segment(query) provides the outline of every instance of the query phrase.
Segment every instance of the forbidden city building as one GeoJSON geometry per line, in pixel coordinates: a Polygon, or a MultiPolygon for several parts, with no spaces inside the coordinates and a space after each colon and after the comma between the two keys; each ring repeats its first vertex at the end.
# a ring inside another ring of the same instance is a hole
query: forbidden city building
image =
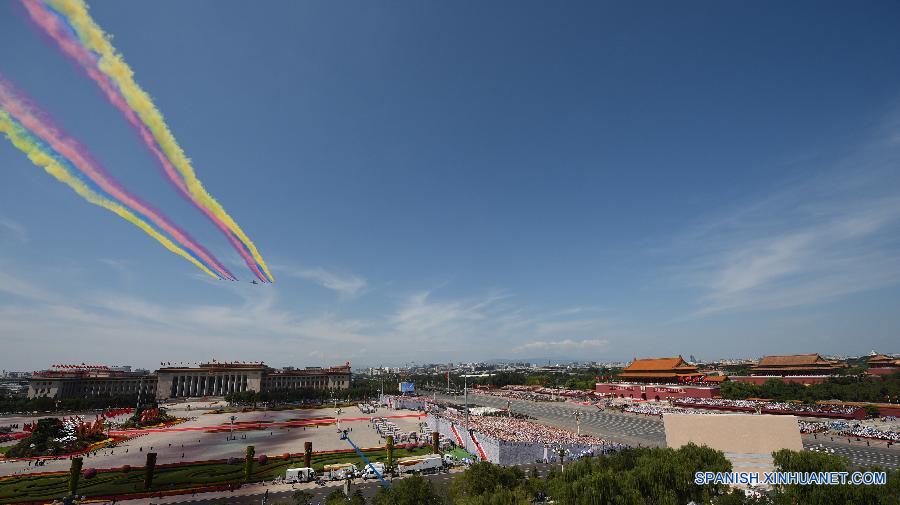
{"type": "Polygon", "coordinates": [[[636,359],[619,373],[613,381],[596,383],[595,391],[604,395],[647,400],[662,400],[682,398],[711,398],[719,396],[719,388],[717,384],[724,378],[720,376],[707,377],[694,365],[688,363],[680,356],[667,358],[636,359]]]}

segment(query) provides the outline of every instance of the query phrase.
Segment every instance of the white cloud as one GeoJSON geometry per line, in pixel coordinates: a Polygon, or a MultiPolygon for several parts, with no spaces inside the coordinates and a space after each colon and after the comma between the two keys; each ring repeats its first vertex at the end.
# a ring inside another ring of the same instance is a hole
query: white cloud
{"type": "Polygon", "coordinates": [[[541,322],[536,324],[535,333],[541,336],[580,333],[588,331],[594,331],[600,328],[608,326],[609,321],[604,319],[575,319],[577,320],[553,321],[541,322]]]}
{"type": "Polygon", "coordinates": [[[393,315],[390,320],[397,332],[407,335],[421,337],[452,334],[471,335],[475,330],[473,323],[488,321],[496,321],[497,312],[505,309],[498,303],[509,296],[500,292],[492,292],[480,297],[434,301],[429,290],[411,295],[393,315]]]}
{"type": "Polygon", "coordinates": [[[6,293],[15,297],[48,302],[56,299],[56,296],[44,289],[34,282],[24,280],[18,277],[0,270],[0,293],[6,293]]]}
{"type": "Polygon", "coordinates": [[[565,339],[557,341],[531,341],[515,348],[514,352],[520,353],[538,351],[558,351],[593,350],[593,351],[606,349],[609,345],[609,341],[604,339],[591,339],[579,340],[565,339]]]}
{"type": "Polygon", "coordinates": [[[351,273],[330,271],[321,267],[305,269],[286,267],[281,266],[276,269],[290,276],[313,281],[321,286],[336,292],[342,297],[353,297],[363,292],[367,285],[366,279],[360,276],[351,273]]]}
{"type": "Polygon", "coordinates": [[[717,217],[681,239],[676,251],[687,259],[677,266],[676,280],[700,290],[699,308],[694,315],[706,315],[730,311],[767,310],[821,303],[851,294],[900,283],[900,176],[895,167],[900,160],[900,145],[878,142],[865,147],[826,172],[821,170],[803,179],[784,183],[769,195],[745,203],[733,211],[717,217]]]}
{"type": "Polygon", "coordinates": [[[340,306],[322,311],[306,310],[283,303],[279,284],[262,288],[241,283],[208,283],[203,277],[198,280],[204,291],[222,300],[215,302],[178,302],[146,297],[133,291],[97,290],[54,294],[65,288],[58,285],[51,294],[38,280],[25,281],[0,268],[0,290],[16,294],[17,304],[0,305],[0,340],[24,342],[7,359],[45,366],[42,360],[62,355],[81,360],[120,362],[149,366],[158,361],[196,361],[206,359],[260,359],[279,365],[304,365],[351,360],[365,364],[392,363],[438,357],[449,359],[477,359],[485,353],[502,357],[509,354],[519,343],[532,339],[530,347],[599,349],[596,339],[579,340],[607,323],[599,319],[571,320],[571,316],[583,311],[565,309],[541,314],[512,302],[510,294],[497,290],[467,297],[445,297],[433,291],[423,291],[395,300],[395,306],[368,320],[339,312],[340,306]]]}
{"type": "Polygon", "coordinates": [[[0,235],[4,234],[9,234],[17,241],[21,243],[28,243],[28,234],[26,228],[16,221],[10,218],[0,216],[0,235]]]}

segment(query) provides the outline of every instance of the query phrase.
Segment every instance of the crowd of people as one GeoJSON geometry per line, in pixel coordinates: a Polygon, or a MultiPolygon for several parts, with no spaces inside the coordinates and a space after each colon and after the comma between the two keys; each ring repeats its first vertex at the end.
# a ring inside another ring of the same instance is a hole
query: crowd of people
{"type": "Polygon", "coordinates": [[[764,410],[805,414],[818,414],[831,415],[835,414],[852,415],[861,408],[857,406],[833,404],[806,404],[795,402],[781,402],[750,400],[736,400],[716,398],[684,398],[674,400],[674,404],[686,406],[706,406],[714,408],[721,407],[758,411],[764,410]]]}
{"type": "Polygon", "coordinates": [[[861,423],[833,422],[817,422],[799,421],[800,432],[806,434],[817,434],[824,433],[846,437],[851,437],[884,440],[891,442],[900,442],[900,432],[889,428],[885,429],[875,426],[861,423]]]}
{"type": "Polygon", "coordinates": [[[751,400],[733,400],[717,398],[680,398],[674,400],[673,404],[680,405],[723,407],[754,409],[761,408],[762,402],[751,400]]]}
{"type": "Polygon", "coordinates": [[[900,442],[900,431],[887,430],[865,425],[856,422],[845,429],[838,431],[839,435],[845,436],[867,438],[885,440],[892,442],[900,442]]]}
{"type": "Polygon", "coordinates": [[[769,410],[776,410],[790,412],[821,414],[843,414],[847,415],[852,414],[860,410],[860,407],[851,405],[825,404],[806,404],[790,402],[768,402],[764,404],[763,408],[769,410]]]}
{"type": "Polygon", "coordinates": [[[824,433],[828,431],[828,426],[826,423],[818,422],[799,421],[800,432],[804,434],[817,433],[824,433]]]}
{"type": "MultiPolygon", "coordinates": [[[[468,425],[470,430],[502,442],[517,443],[541,444],[547,446],[575,446],[595,448],[600,451],[619,448],[618,444],[597,437],[585,435],[579,436],[572,432],[558,428],[519,419],[507,417],[479,416],[469,416],[468,425]]],[[[460,426],[465,426],[465,421],[462,415],[449,411],[433,413],[460,426]]]]}
{"type": "Polygon", "coordinates": [[[712,414],[713,412],[706,410],[697,409],[654,403],[643,403],[633,403],[625,405],[622,409],[624,412],[652,416],[661,416],[666,413],[691,414],[712,414]]]}

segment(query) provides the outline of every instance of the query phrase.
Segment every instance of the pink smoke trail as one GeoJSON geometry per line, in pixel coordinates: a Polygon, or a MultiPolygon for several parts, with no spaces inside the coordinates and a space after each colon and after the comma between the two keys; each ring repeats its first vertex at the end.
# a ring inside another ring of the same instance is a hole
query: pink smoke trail
{"type": "Polygon", "coordinates": [[[185,248],[191,250],[200,258],[213,268],[220,276],[231,280],[235,279],[234,275],[210,253],[186,232],[174,224],[160,212],[130,193],[105,171],[99,163],[76,141],[64,133],[43,113],[30,104],[6,82],[0,77],[0,106],[35,135],[56,151],[71,161],[74,166],[104,191],[127,207],[138,212],[166,232],[185,248]]]}
{"type": "Polygon", "coordinates": [[[143,143],[159,161],[167,178],[186,199],[202,212],[220,229],[254,274],[263,282],[268,282],[268,278],[261,271],[252,257],[241,242],[236,239],[225,223],[192,196],[174,167],[159,147],[152,134],[126,102],[113,82],[96,67],[96,57],[87,50],[73,35],[60,19],[43,4],[35,0],[21,0],[34,22],[53,39],[65,55],[77,63],[100,88],[111,104],[118,109],[137,132],[143,143]]]}

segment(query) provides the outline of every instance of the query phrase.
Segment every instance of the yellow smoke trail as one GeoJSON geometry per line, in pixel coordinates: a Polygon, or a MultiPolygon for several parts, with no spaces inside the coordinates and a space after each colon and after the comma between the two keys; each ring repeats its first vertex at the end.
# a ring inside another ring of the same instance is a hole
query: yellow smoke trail
{"type": "Polygon", "coordinates": [[[25,153],[32,163],[42,168],[58,180],[67,185],[89,202],[111,211],[139,228],[158,241],[170,251],[186,259],[212,277],[219,280],[218,276],[176,244],[126,208],[114,201],[104,197],[90,188],[82,181],[75,176],[53,156],[47,153],[41,145],[37,143],[31,135],[13,120],[6,111],[0,110],[0,132],[4,133],[14,146],[25,153]]]}
{"type": "Polygon", "coordinates": [[[271,281],[275,280],[255,245],[217,201],[207,192],[197,177],[189,160],[181,149],[149,95],[134,81],[133,72],[118,52],[112,45],[108,37],[89,15],[87,6],[83,0],[46,0],[46,4],[64,16],[85,47],[99,55],[99,68],[113,80],[129,105],[147,126],[163,151],[182,176],[191,195],[220,219],[244,243],[254,259],[262,268],[271,281]]]}

